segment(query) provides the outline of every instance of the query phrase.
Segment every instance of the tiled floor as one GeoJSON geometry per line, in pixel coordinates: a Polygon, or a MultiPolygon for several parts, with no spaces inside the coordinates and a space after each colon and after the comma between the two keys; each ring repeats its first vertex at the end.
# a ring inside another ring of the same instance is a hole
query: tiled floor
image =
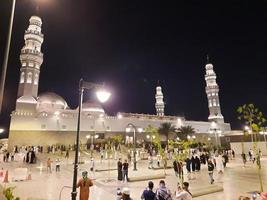
{"type": "MultiPolygon", "coordinates": [[[[11,186],[16,186],[15,193],[18,196],[23,200],[30,198],[48,200],[63,200],[70,199],[73,173],[73,167],[71,159],[67,160],[62,158],[61,172],[57,173],[53,170],[51,174],[47,172],[45,166],[42,168],[40,164],[34,165],[28,165],[24,164],[20,161],[9,163],[0,162],[0,168],[9,169],[9,182],[11,180],[15,167],[30,167],[32,174],[32,180],[21,182],[11,182],[6,185],[11,186]]],[[[242,168],[241,160],[237,158],[236,160],[231,160],[223,175],[219,175],[215,172],[215,184],[222,185],[225,191],[194,198],[197,200],[237,200],[239,195],[243,195],[250,196],[246,192],[257,190],[259,190],[258,178],[256,168],[252,163],[248,163],[246,168],[242,168]]],[[[90,200],[110,200],[115,199],[115,196],[117,187],[122,187],[126,186],[130,188],[132,198],[138,200],[140,199],[140,195],[147,184],[147,181],[129,183],[120,183],[116,181],[117,171],[106,171],[104,172],[96,172],[95,174],[96,180],[94,181],[95,185],[91,189],[90,200]]],[[[202,187],[209,186],[209,181],[206,166],[203,166],[201,172],[195,173],[196,179],[189,182],[193,194],[197,188],[202,187]]],[[[138,171],[129,170],[129,176],[139,176],[164,173],[163,170],[149,170],[147,167],[147,161],[138,161],[138,171]]],[[[175,190],[178,180],[175,176],[173,170],[170,169],[166,171],[167,173],[166,182],[168,187],[173,191],[175,190]]],[[[104,161],[103,164],[96,160],[96,168],[103,169],[116,167],[116,161],[111,161],[108,165],[108,161],[104,161]]],[[[265,190],[267,190],[267,156],[263,160],[262,174],[264,181],[265,190]]],[[[83,170],[89,170],[89,164],[87,163],[80,166],[79,177],[80,177],[83,170]]],[[[44,154],[37,157],[44,163],[48,155],[44,154]]],[[[81,158],[87,162],[88,162],[89,158],[85,157],[81,158]]],[[[158,185],[159,180],[154,180],[155,186],[158,185]]],[[[57,156],[49,155],[53,160],[57,156]]]]}

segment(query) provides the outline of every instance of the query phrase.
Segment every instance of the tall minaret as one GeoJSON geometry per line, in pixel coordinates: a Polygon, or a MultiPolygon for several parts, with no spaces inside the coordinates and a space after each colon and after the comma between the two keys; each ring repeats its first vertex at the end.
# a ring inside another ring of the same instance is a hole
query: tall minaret
{"type": "Polygon", "coordinates": [[[209,121],[222,122],[224,122],[224,118],[221,113],[219,97],[219,86],[217,85],[216,78],[216,74],[213,69],[213,65],[210,63],[209,58],[207,55],[207,63],[205,67],[206,69],[206,73],[205,77],[206,83],[206,92],[208,101],[209,113],[210,111],[209,118],[208,116],[209,121]]]}
{"type": "Polygon", "coordinates": [[[29,21],[29,26],[24,35],[25,44],[21,50],[20,59],[21,63],[20,74],[20,78],[18,92],[18,99],[21,97],[30,97],[35,99],[37,98],[39,81],[40,67],[43,61],[43,55],[41,52],[41,46],[43,42],[43,34],[41,33],[41,29],[42,21],[40,17],[36,16],[32,16],[29,21]]]}
{"type": "Polygon", "coordinates": [[[156,88],[156,96],[155,94],[156,101],[155,105],[156,111],[158,116],[164,116],[164,106],[163,95],[161,86],[158,85],[156,88]]]}

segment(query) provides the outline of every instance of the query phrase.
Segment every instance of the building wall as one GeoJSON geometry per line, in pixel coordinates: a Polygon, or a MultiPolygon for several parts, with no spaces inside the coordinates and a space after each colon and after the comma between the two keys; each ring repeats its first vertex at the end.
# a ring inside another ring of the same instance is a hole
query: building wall
{"type": "MultiPolygon", "coordinates": [[[[72,111],[72,113],[61,115],[50,114],[48,115],[41,113],[32,113],[25,115],[20,113],[12,114],[11,118],[9,138],[9,149],[16,145],[20,146],[25,145],[51,145],[58,144],[71,145],[75,143],[76,132],[77,128],[77,114],[72,111]]],[[[170,118],[166,117],[162,118],[158,117],[122,117],[122,118],[111,116],[88,116],[83,114],[81,120],[81,136],[80,138],[82,143],[86,143],[86,135],[96,133],[101,133],[105,135],[105,139],[119,133],[133,137],[133,132],[127,134],[125,131],[130,122],[138,128],[145,128],[149,125],[159,127],[161,123],[169,122],[178,128],[182,126],[191,126],[196,130],[196,134],[208,133],[211,124],[210,122],[192,121],[185,121],[184,118],[174,117],[170,118]]],[[[146,133],[136,133],[137,142],[146,140],[146,133]]],[[[218,124],[222,130],[229,131],[230,129],[230,124],[218,124]]],[[[165,138],[160,138],[165,142],[165,138]]]]}
{"type": "MultiPolygon", "coordinates": [[[[234,150],[236,154],[241,155],[242,151],[242,143],[240,142],[232,142],[230,143],[231,149],[233,149],[234,150]]],[[[262,153],[262,155],[267,155],[267,149],[266,142],[258,142],[257,145],[258,149],[260,149],[262,153]]],[[[252,149],[253,149],[253,143],[251,142],[244,142],[244,153],[248,155],[249,150],[252,149]]],[[[248,160],[248,157],[247,158],[248,160]]]]}

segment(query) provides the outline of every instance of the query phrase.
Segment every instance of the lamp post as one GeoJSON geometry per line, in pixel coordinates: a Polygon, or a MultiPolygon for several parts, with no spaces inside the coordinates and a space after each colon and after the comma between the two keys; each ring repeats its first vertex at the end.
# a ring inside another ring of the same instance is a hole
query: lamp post
{"type": "Polygon", "coordinates": [[[126,132],[131,132],[131,128],[133,128],[133,132],[134,136],[133,140],[134,144],[134,169],[132,170],[137,171],[137,168],[136,163],[137,165],[136,156],[136,132],[141,132],[143,131],[142,128],[138,128],[137,130],[137,127],[131,123],[130,123],[127,125],[126,132]]]}
{"type": "Polygon", "coordinates": [[[218,134],[220,138],[222,135],[222,130],[221,132],[220,128],[217,127],[217,123],[213,121],[211,124],[211,129],[210,127],[209,133],[214,134],[216,146],[217,147],[221,145],[220,139],[218,138],[218,134]]]}
{"type": "Polygon", "coordinates": [[[5,83],[7,67],[8,63],[8,59],[9,55],[10,47],[12,32],[14,18],[14,14],[15,10],[16,0],[13,0],[12,3],[11,15],[10,17],[8,33],[7,38],[6,46],[5,51],[4,58],[2,66],[2,70],[0,86],[0,114],[2,110],[2,108],[3,99],[5,83]]]}
{"type": "Polygon", "coordinates": [[[87,82],[82,79],[80,79],[79,84],[79,101],[78,116],[77,127],[76,142],[75,157],[74,164],[73,183],[71,195],[72,200],[76,200],[77,192],[76,187],[77,181],[78,163],[79,144],[80,128],[80,122],[82,106],[83,97],[84,89],[88,89],[86,90],[93,89],[98,89],[100,90],[96,92],[96,95],[99,101],[103,103],[107,101],[109,98],[111,94],[103,89],[103,86],[98,84],[87,82]]]}
{"type": "Polygon", "coordinates": [[[219,129],[215,128],[211,128],[209,132],[212,134],[214,134],[215,139],[215,143],[217,147],[220,146],[220,138],[219,140],[218,136],[223,136],[221,135],[222,131],[219,129]]]}
{"type": "Polygon", "coordinates": [[[151,145],[153,143],[153,139],[155,139],[155,135],[146,135],[146,138],[149,140],[151,137],[151,145]]]}

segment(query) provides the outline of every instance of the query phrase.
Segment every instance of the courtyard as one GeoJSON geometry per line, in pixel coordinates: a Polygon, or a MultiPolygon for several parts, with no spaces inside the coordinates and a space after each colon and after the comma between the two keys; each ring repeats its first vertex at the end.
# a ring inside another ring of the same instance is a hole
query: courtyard
{"type": "MultiPolygon", "coordinates": [[[[74,154],[70,153],[70,158],[66,159],[63,155],[40,153],[37,155],[38,159],[37,164],[28,164],[24,163],[20,160],[16,160],[12,162],[4,163],[1,161],[0,165],[3,170],[8,170],[9,183],[4,183],[1,179],[1,186],[6,187],[15,187],[14,194],[24,200],[47,200],[70,199],[73,174],[73,160],[74,154]],[[31,175],[30,180],[22,181],[12,181],[14,174],[14,170],[19,167],[28,169],[31,175]],[[54,161],[52,165],[52,173],[46,171],[46,161],[49,156],[54,161]],[[61,160],[61,168],[60,172],[56,172],[54,163],[57,157],[61,160]]],[[[236,200],[240,195],[247,196],[251,196],[248,192],[259,190],[259,185],[256,165],[249,161],[244,168],[240,156],[237,157],[230,161],[225,169],[223,174],[214,173],[215,182],[212,186],[210,184],[206,165],[201,165],[201,170],[194,174],[195,179],[189,181],[191,194],[198,193],[202,190],[209,192],[213,187],[222,187],[223,191],[192,198],[198,200],[236,200]]],[[[147,185],[149,179],[145,181],[127,182],[123,183],[117,181],[117,173],[116,166],[117,160],[112,159],[100,161],[100,155],[95,154],[96,174],[89,174],[89,176],[94,176],[94,185],[91,189],[90,194],[90,200],[116,199],[116,192],[118,187],[126,187],[130,188],[131,196],[134,199],[140,199],[142,192],[147,185]]],[[[148,169],[148,160],[138,160],[137,167],[137,171],[133,171],[133,164],[130,164],[129,174],[129,178],[147,176],[153,177],[159,175],[164,175],[164,169],[148,169]]],[[[172,168],[166,170],[166,174],[165,181],[168,187],[173,193],[176,189],[178,178],[176,177],[172,168]]],[[[80,159],[85,163],[79,165],[78,179],[81,176],[81,172],[85,170],[90,171],[90,154],[83,152],[80,159]]],[[[267,157],[262,157],[262,173],[264,184],[264,188],[266,191],[267,179],[267,157]]],[[[156,189],[160,179],[154,179],[153,181],[156,189]]],[[[172,161],[168,160],[168,165],[172,166],[172,161]]],[[[126,158],[126,155],[121,155],[122,159],[126,158]]],[[[185,180],[188,181],[187,176],[185,173],[185,180]]]]}

